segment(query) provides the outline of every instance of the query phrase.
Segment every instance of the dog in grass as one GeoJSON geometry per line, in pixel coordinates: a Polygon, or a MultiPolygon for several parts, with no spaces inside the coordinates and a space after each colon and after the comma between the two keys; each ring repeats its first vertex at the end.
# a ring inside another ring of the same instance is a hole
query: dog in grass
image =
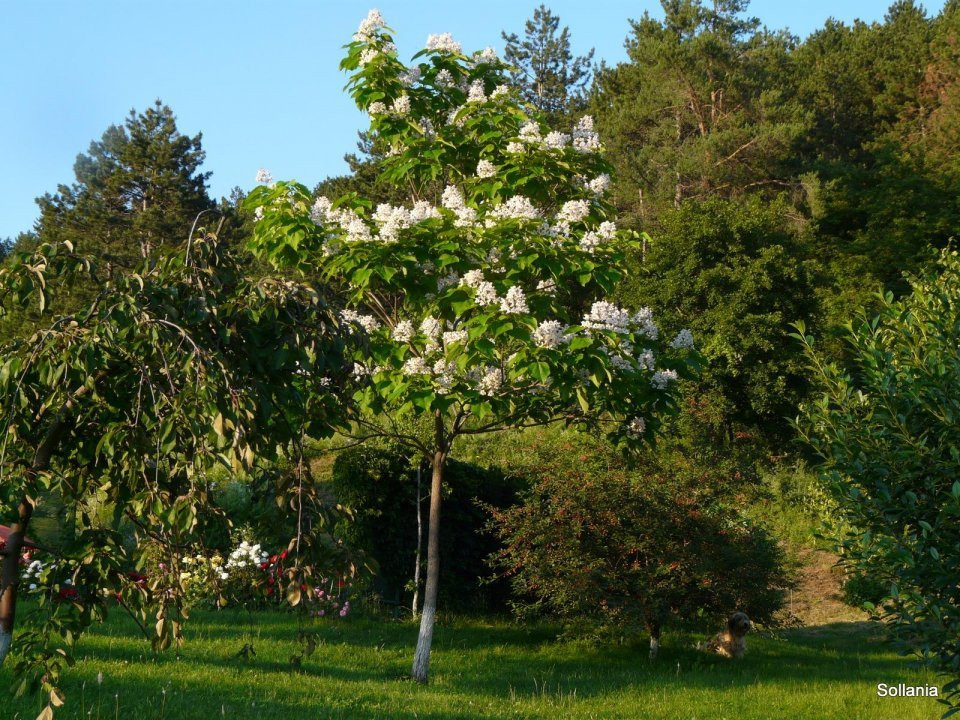
{"type": "Polygon", "coordinates": [[[698,649],[716,653],[724,657],[740,659],[746,653],[746,636],[752,626],[752,622],[744,612],[735,612],[727,622],[726,628],[709,641],[697,645],[698,649]]]}

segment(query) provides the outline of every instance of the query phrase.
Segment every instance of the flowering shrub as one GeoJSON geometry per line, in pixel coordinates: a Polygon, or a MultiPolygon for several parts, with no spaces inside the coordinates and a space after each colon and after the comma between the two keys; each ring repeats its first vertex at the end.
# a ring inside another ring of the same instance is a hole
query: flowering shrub
{"type": "MultiPolygon", "coordinates": [[[[297,579],[299,572],[288,549],[272,555],[258,545],[243,540],[225,557],[219,553],[208,554],[198,553],[181,557],[179,578],[191,603],[201,603],[219,607],[235,605],[246,607],[288,606],[286,593],[292,593],[290,581],[297,579]]],[[[350,602],[346,599],[353,587],[353,573],[349,567],[338,570],[331,566],[328,570],[332,577],[301,578],[301,583],[292,586],[300,591],[298,603],[306,612],[315,617],[336,616],[345,617],[350,611],[350,602]]],[[[167,569],[164,563],[158,563],[157,569],[161,574],[167,569]]]]}
{"type": "Polygon", "coordinates": [[[246,203],[258,216],[253,247],[275,265],[317,271],[346,289],[341,320],[353,339],[353,383],[346,396],[356,438],[394,437],[433,462],[426,592],[414,677],[426,681],[439,571],[439,512],[444,465],[457,436],[558,421],[605,429],[613,440],[628,444],[650,439],[660,424],[659,416],[675,407],[672,390],[681,376],[688,375],[694,359],[688,334],[664,339],[648,309],[631,311],[600,298],[620,280],[623,254],[638,238],[617,228],[604,194],[610,172],[590,116],[581,117],[571,129],[550,129],[508,89],[504,65],[491,49],[467,55],[449,34],[431,36],[411,67],[399,62],[392,37],[378,11],[371,11],[356,32],[341,67],[351,73],[348,88],[358,107],[370,113],[370,133],[387,151],[381,167],[382,181],[410,189],[409,203],[396,206],[356,197],[314,198],[306,186],[293,182],[268,182],[251,191],[246,203]],[[428,439],[398,429],[397,416],[413,413],[429,415],[434,429],[428,439]]]}

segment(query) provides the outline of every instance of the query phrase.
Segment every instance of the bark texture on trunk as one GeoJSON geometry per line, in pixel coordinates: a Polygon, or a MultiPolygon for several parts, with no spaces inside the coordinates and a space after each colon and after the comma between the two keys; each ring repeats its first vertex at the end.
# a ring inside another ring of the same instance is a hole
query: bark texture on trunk
{"type": "Polygon", "coordinates": [[[33,512],[33,503],[24,496],[18,505],[18,521],[13,526],[7,541],[2,571],[0,575],[0,632],[0,665],[2,665],[11,648],[20,575],[20,560],[27,531],[33,512]]]}
{"type": "Polygon", "coordinates": [[[411,609],[413,619],[417,619],[419,612],[419,597],[421,582],[422,546],[422,502],[421,491],[422,485],[421,481],[423,461],[418,464],[417,471],[416,508],[417,528],[417,540],[415,560],[414,583],[414,590],[411,609]]]}
{"type": "Polygon", "coordinates": [[[440,561],[439,554],[439,532],[441,495],[445,454],[441,449],[435,453],[433,460],[428,531],[427,556],[427,572],[419,635],[411,673],[414,680],[424,684],[428,681],[430,657],[436,611],[440,561]]]}

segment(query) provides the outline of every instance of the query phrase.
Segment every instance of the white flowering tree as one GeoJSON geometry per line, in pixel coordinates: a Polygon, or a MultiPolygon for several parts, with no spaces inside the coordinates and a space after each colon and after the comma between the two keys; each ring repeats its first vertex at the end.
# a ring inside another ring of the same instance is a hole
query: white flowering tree
{"type": "Polygon", "coordinates": [[[395,207],[349,196],[335,200],[313,197],[305,186],[291,182],[266,183],[252,191],[247,201],[258,217],[253,246],[276,265],[317,272],[344,290],[343,320],[354,328],[354,370],[348,410],[357,438],[391,437],[407,444],[432,462],[427,573],[419,639],[411,674],[419,682],[427,681],[439,575],[439,526],[444,467],[457,437],[557,422],[604,429],[618,442],[639,442],[654,436],[660,415],[674,408],[673,381],[691,372],[695,359],[689,332],[662,339],[648,308],[632,313],[596,296],[613,292],[624,252],[637,238],[617,229],[603,195],[609,183],[608,167],[590,117],[581,118],[570,134],[550,130],[505,86],[504,66],[491,49],[467,56],[449,34],[430,37],[410,68],[400,62],[388,28],[377,11],[370,12],[349,44],[341,67],[350,72],[349,89],[358,106],[370,114],[371,130],[390,149],[382,165],[382,180],[409,188],[410,205],[395,207]],[[431,418],[429,438],[405,431],[399,420],[408,413],[431,418]]]}

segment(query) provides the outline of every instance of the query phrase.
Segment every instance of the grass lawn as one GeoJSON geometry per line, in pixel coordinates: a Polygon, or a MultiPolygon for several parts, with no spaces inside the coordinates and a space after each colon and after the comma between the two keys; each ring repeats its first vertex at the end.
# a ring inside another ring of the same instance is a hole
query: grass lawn
{"type": "MultiPolygon", "coordinates": [[[[548,625],[520,626],[504,621],[441,617],[435,638],[431,684],[422,688],[406,680],[417,630],[413,623],[354,618],[335,625],[319,625],[326,639],[298,673],[290,668],[296,621],[280,614],[257,614],[256,658],[241,661],[234,657],[244,643],[246,616],[238,612],[197,612],[188,624],[188,641],[179,659],[172,652],[155,657],[130,622],[118,617],[84,640],[67,681],[68,705],[56,714],[58,719],[197,720],[235,719],[408,718],[443,720],[454,718],[675,718],[679,720],[819,719],[905,720],[938,718],[943,708],[932,699],[876,697],[876,683],[919,685],[935,681],[932,675],[909,670],[905,660],[887,650],[869,625],[843,624],[795,631],[782,638],[751,636],[747,658],[737,663],[691,650],[691,637],[666,636],[660,658],[650,663],[642,646],[597,646],[579,642],[556,641],[556,628],[548,625]]],[[[0,716],[33,720],[39,709],[38,702],[0,695],[0,716]]],[[[0,685],[9,686],[10,667],[0,670],[0,685]]]]}

